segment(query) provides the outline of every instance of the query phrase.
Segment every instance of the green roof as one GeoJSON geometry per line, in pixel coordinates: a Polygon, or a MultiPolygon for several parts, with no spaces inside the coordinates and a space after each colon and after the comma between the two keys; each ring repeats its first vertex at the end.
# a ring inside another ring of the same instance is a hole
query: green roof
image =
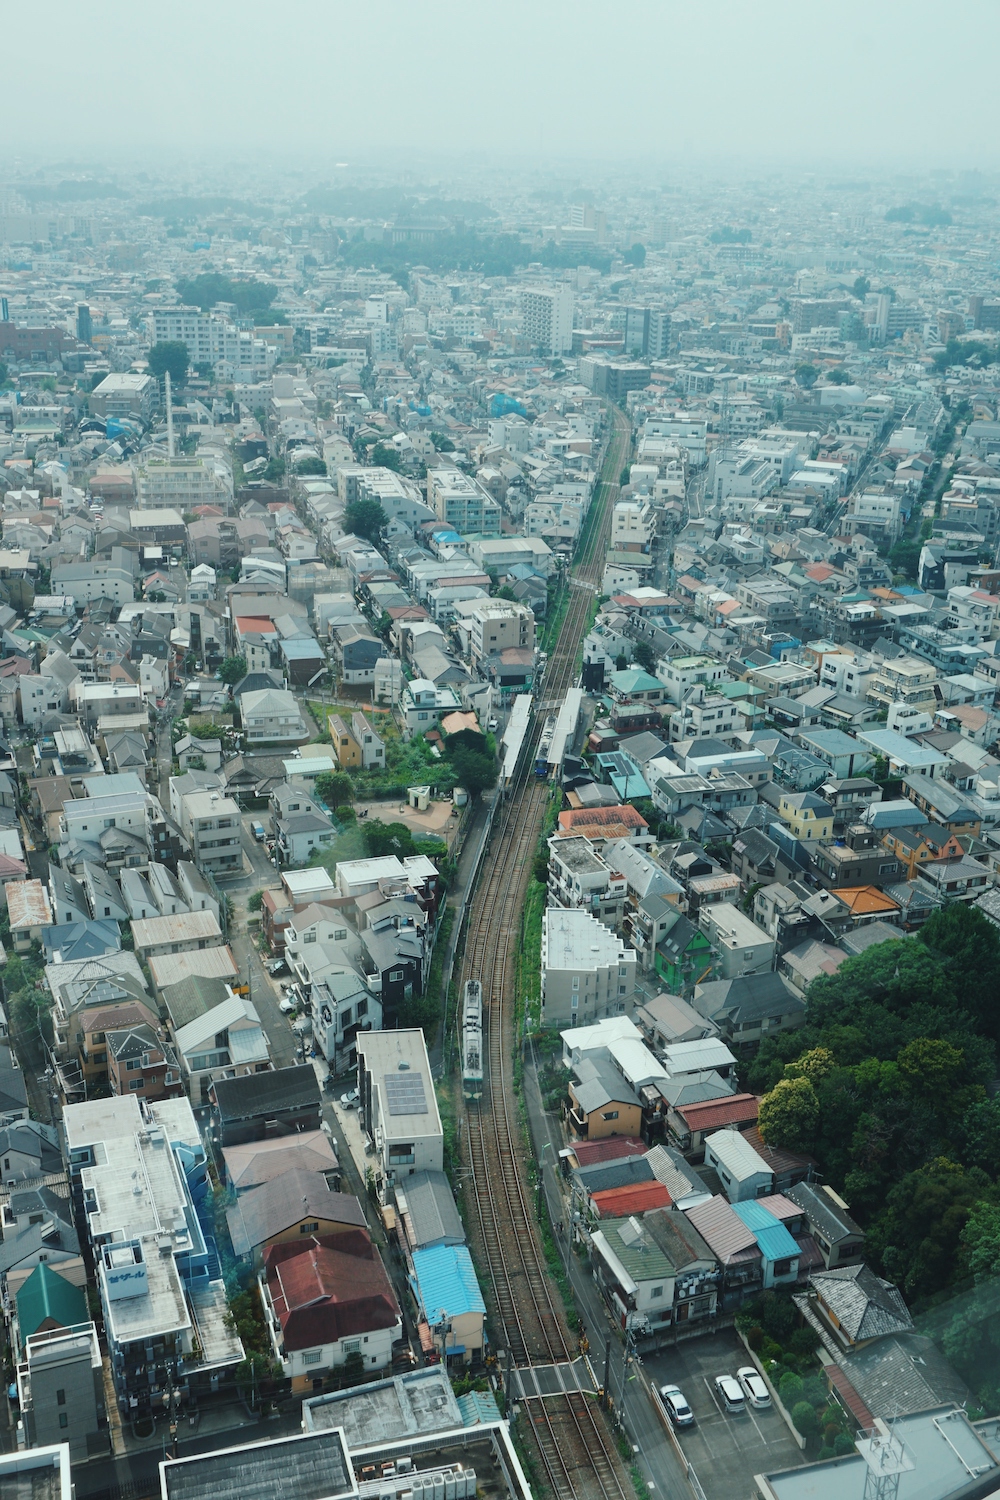
{"type": "Polygon", "coordinates": [[[632,1279],[637,1282],[660,1278],[669,1278],[675,1275],[675,1267],[636,1218],[620,1220],[602,1221],[598,1228],[609,1248],[632,1279]]]}
{"type": "Polygon", "coordinates": [[[47,1263],[42,1262],[34,1270],[16,1294],[16,1301],[22,1345],[47,1322],[63,1328],[90,1321],[86,1295],[82,1289],[73,1285],[55,1271],[47,1263]]]}

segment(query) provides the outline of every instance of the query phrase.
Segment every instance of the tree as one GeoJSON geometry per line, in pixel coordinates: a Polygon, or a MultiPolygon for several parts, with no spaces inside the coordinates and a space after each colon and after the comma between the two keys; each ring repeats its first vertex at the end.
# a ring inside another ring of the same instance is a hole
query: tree
{"type": "Polygon", "coordinates": [[[845,385],[851,383],[851,377],[847,370],[840,366],[828,371],[826,377],[828,383],[835,385],[845,385]]]}
{"type": "Polygon", "coordinates": [[[808,1079],[814,1086],[831,1073],[836,1065],[834,1054],[827,1047],[817,1047],[804,1053],[792,1063],[786,1065],[785,1072],[786,1077],[793,1078],[799,1077],[808,1079]]]}
{"type": "Polygon", "coordinates": [[[227,685],[232,686],[241,681],[247,674],[247,659],[243,656],[227,657],[223,662],[220,671],[220,677],[222,682],[227,685]]]}
{"type": "Polygon", "coordinates": [[[770,1145],[794,1150],[807,1148],[811,1141],[819,1118],[820,1108],[815,1088],[807,1077],[781,1079],[771,1091],[762,1098],[759,1109],[758,1128],[762,1138],[770,1145]]]}
{"type": "Polygon", "coordinates": [[[472,749],[459,743],[453,750],[449,749],[449,756],[459,784],[465,788],[473,799],[478,793],[495,785],[497,778],[497,769],[495,759],[489,755],[472,749]]]}
{"type": "Polygon", "coordinates": [[[172,384],[180,387],[185,383],[189,362],[189,357],[186,343],[171,341],[160,341],[152,346],[147,357],[148,372],[158,380],[169,372],[172,384]]]}
{"type": "Polygon", "coordinates": [[[327,472],[327,465],[323,459],[313,455],[307,455],[296,462],[294,467],[295,473],[301,476],[325,476],[327,472]]]}
{"type": "Polygon", "coordinates": [[[625,252],[623,258],[626,262],[636,268],[640,268],[645,265],[646,255],[646,250],[644,245],[637,242],[632,245],[629,250],[625,252]]]}
{"type": "Polygon", "coordinates": [[[269,459],[261,477],[268,483],[275,483],[284,477],[286,469],[285,459],[279,456],[274,456],[269,459]]]}
{"type": "Polygon", "coordinates": [[[417,853],[416,846],[411,832],[404,824],[397,822],[386,824],[380,820],[376,819],[365,825],[363,836],[366,852],[370,858],[386,857],[394,854],[399,859],[410,857],[417,853]]]}
{"type": "Polygon", "coordinates": [[[8,377],[8,366],[2,361],[0,361],[0,386],[4,385],[7,381],[8,377]]]}
{"type": "Polygon", "coordinates": [[[950,1099],[965,1065],[964,1053],[946,1041],[916,1038],[901,1049],[895,1061],[903,1084],[911,1093],[924,1098],[928,1104],[935,1105],[950,1099]]]}
{"type": "Polygon", "coordinates": [[[375,444],[372,453],[372,463],[377,466],[383,467],[399,473],[403,466],[399,449],[393,444],[379,441],[375,444]]]}
{"type": "Polygon", "coordinates": [[[870,281],[865,275],[859,275],[855,280],[853,284],[853,292],[855,297],[862,302],[870,289],[870,281]]]}
{"type": "Polygon", "coordinates": [[[815,1408],[808,1402],[803,1400],[795,1404],[791,1411],[792,1423],[805,1438],[815,1436],[819,1429],[819,1419],[815,1408]]]}
{"type": "Polygon", "coordinates": [[[349,805],[354,799],[354,788],[350,777],[344,771],[323,774],[317,777],[315,782],[316,792],[320,799],[330,807],[336,809],[349,805]]]}
{"type": "Polygon", "coordinates": [[[347,532],[367,539],[372,542],[377,542],[388,523],[388,518],[379,501],[363,498],[347,503],[344,514],[344,524],[347,532]]]}
{"type": "Polygon", "coordinates": [[[941,1155],[904,1176],[888,1193],[885,1207],[866,1234],[866,1248],[879,1263],[885,1275],[898,1283],[910,1299],[946,1290],[956,1275],[963,1231],[987,1181],[979,1171],[967,1172],[961,1165],[941,1155]]]}
{"type": "Polygon", "coordinates": [[[496,592],[496,597],[514,602],[517,602],[517,596],[510,585],[504,583],[496,592]]]}
{"type": "Polygon", "coordinates": [[[1000,986],[1000,932],[979,910],[957,901],[932,914],[920,931],[919,939],[927,949],[944,961],[960,1002],[972,1013],[981,1029],[996,1039],[1000,1039],[1000,1016],[995,998],[1000,986]]]}
{"type": "Polygon", "coordinates": [[[658,657],[654,647],[648,641],[640,640],[633,646],[633,660],[650,675],[655,675],[658,657]]]}
{"type": "Polygon", "coordinates": [[[441,452],[455,452],[455,443],[443,433],[431,430],[430,439],[436,451],[441,452]]]}
{"type": "Polygon", "coordinates": [[[188,732],[192,738],[204,740],[223,740],[228,731],[228,726],[214,722],[205,722],[191,725],[188,732]]]}
{"type": "Polygon", "coordinates": [[[248,912],[257,912],[262,909],[263,899],[263,890],[258,890],[250,895],[247,902],[247,908],[248,912]]]}
{"type": "Polygon", "coordinates": [[[181,278],[175,285],[183,303],[199,306],[205,312],[219,302],[233,302],[240,313],[251,313],[269,308],[277,296],[278,288],[251,278],[235,281],[220,273],[208,272],[193,278],[181,278]]]}
{"type": "Polygon", "coordinates": [[[797,384],[804,389],[811,389],[815,384],[820,372],[815,366],[809,363],[803,363],[795,369],[795,379],[797,384]]]}
{"type": "Polygon", "coordinates": [[[961,1236],[962,1255],[965,1267],[977,1280],[988,1278],[994,1281],[1000,1274],[1000,1204],[985,1200],[976,1204],[970,1213],[961,1236]]]}
{"type": "Polygon", "coordinates": [[[627,464],[621,470],[619,481],[619,485],[623,488],[630,483],[631,466],[627,464]]]}

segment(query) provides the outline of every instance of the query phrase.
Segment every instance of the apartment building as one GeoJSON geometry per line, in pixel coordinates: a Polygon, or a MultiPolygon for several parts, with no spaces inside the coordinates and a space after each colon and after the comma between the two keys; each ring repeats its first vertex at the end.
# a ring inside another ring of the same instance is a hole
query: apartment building
{"type": "Polygon", "coordinates": [[[485,658],[511,648],[533,651],[535,643],[535,617],[530,607],[508,600],[489,598],[474,602],[469,610],[463,612],[469,628],[470,653],[477,670],[485,658]]]}
{"type": "Polygon", "coordinates": [[[128,418],[146,423],[150,421],[158,403],[159,394],[157,381],[150,375],[126,373],[111,373],[104,377],[89,396],[89,409],[92,414],[102,417],[106,420],[128,418]]]}
{"type": "Polygon", "coordinates": [[[212,1197],[205,1150],[189,1101],[181,1098],[144,1106],[131,1096],[66,1106],[64,1125],[74,1199],[90,1240],[104,1320],[112,1378],[121,1411],[127,1417],[162,1410],[163,1394],[178,1387],[185,1398],[205,1395],[229,1378],[245,1355],[242,1344],[229,1325],[225,1286],[220,1274],[211,1218],[212,1197]]]}
{"type": "Polygon", "coordinates": [[[183,831],[187,834],[193,850],[195,864],[200,872],[218,876],[242,871],[241,827],[239,806],[234,800],[215,791],[187,793],[181,801],[183,831]]]}
{"type": "Polygon", "coordinates": [[[731,681],[730,675],[723,663],[713,656],[702,655],[663,658],[656,672],[660,680],[665,685],[667,700],[676,705],[682,705],[695,687],[715,685],[731,681]]]}
{"type": "Polygon", "coordinates": [[[423,1033],[419,1030],[361,1031],[355,1036],[358,1061],[359,1108],[362,1126],[374,1147],[376,1182],[383,1201],[396,1183],[420,1171],[443,1171],[443,1132],[423,1033]]]}
{"type": "Polygon", "coordinates": [[[699,914],[699,926],[718,955],[718,979],[728,979],[751,973],[766,972],[773,967],[775,946],[773,939],[760,929],[734,905],[728,902],[703,906],[699,914]]]}
{"type": "Polygon", "coordinates": [[[429,469],[427,478],[428,500],[440,520],[462,535],[473,533],[490,536],[499,536],[500,530],[501,508],[481,484],[450,465],[429,469]]]}
{"type": "Polygon", "coordinates": [[[626,875],[610,866],[585,837],[549,838],[548,897],[550,905],[586,911],[612,930],[618,929],[623,919],[628,886],[626,875]]]}
{"type": "Polygon", "coordinates": [[[550,907],[543,913],[541,961],[542,974],[541,1019],[543,1026],[561,1028],[592,1023],[610,1016],[625,1014],[631,1010],[634,998],[637,955],[624,941],[617,937],[594,916],[585,910],[550,907]]]}
{"type": "Polygon", "coordinates": [[[521,295],[521,334],[532,348],[539,348],[544,354],[555,355],[571,352],[572,347],[574,300],[572,287],[566,282],[550,288],[525,288],[521,295]]]}
{"type": "Polygon", "coordinates": [[[915,708],[925,708],[935,711],[942,701],[937,668],[925,659],[911,654],[887,660],[873,659],[874,674],[869,682],[866,693],[867,701],[887,707],[895,703],[902,703],[915,708]]]}

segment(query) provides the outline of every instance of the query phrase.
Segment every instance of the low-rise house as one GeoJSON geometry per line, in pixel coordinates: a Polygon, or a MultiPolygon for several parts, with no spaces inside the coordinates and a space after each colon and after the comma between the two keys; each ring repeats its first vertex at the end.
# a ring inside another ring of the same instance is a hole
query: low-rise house
{"type": "Polygon", "coordinates": [[[267,1249],[277,1244],[302,1243],[303,1239],[318,1236],[324,1239],[366,1228],[365,1217],[357,1197],[331,1190],[321,1174],[299,1169],[292,1169],[238,1195],[236,1202],[227,1208],[226,1216],[234,1253],[239,1261],[251,1262],[260,1269],[267,1249]]]}
{"type": "Polygon", "coordinates": [[[853,824],[845,833],[843,843],[825,844],[813,850],[813,868],[817,881],[827,889],[843,886],[874,884],[881,886],[905,878],[903,867],[886,849],[880,839],[879,832],[866,824],[853,824]]]}
{"type": "Polygon", "coordinates": [[[22,1118],[0,1128],[0,1183],[9,1184],[48,1176],[62,1169],[62,1157],[57,1129],[29,1118],[22,1118]]]}
{"type": "Polygon", "coordinates": [[[302,1132],[293,1136],[285,1136],[228,1147],[222,1151],[226,1187],[237,1194],[246,1192],[291,1172],[300,1171],[321,1177],[329,1188],[339,1192],[340,1182],[339,1164],[328,1134],[320,1130],[302,1132]]]}
{"type": "Polygon", "coordinates": [[[225,999],[175,1029],[173,1039],[187,1091],[196,1106],[207,1104],[212,1085],[216,1080],[248,1078],[268,1072],[272,1066],[267,1038],[255,1006],[248,998],[229,989],[225,999]]]}
{"type": "Polygon", "coordinates": [[[675,1266],[647,1229],[645,1220],[632,1215],[624,1218],[603,1218],[590,1236],[591,1255],[595,1279],[615,1320],[623,1330],[639,1335],[654,1335],[673,1321],[675,1266]]]}
{"type": "Polygon", "coordinates": [[[352,714],[349,722],[341,715],[331,713],[328,717],[328,725],[335,758],[343,769],[385,769],[385,743],[362,712],[352,714]]]}
{"type": "Polygon", "coordinates": [[[721,1270],[717,1294],[719,1308],[725,1312],[735,1310],[745,1299],[761,1291],[763,1283],[763,1256],[755,1234],[722,1196],[716,1195],[707,1202],[696,1205],[685,1211],[688,1219],[705,1242],[721,1270]]]}
{"type": "Polygon", "coordinates": [[[731,1203],[754,1199],[774,1191],[773,1173],[769,1165],[753,1148],[738,1130],[724,1129],[705,1136],[705,1164],[715,1169],[727,1197],[731,1203]]]}
{"type": "Polygon", "coordinates": [[[665,929],[655,948],[654,970],[670,992],[690,992],[696,984],[704,981],[713,971],[715,959],[711,943],[703,930],[678,910],[672,908],[669,912],[663,914],[662,923],[665,929]]]}
{"type": "Polygon", "coordinates": [[[293,1136],[303,1131],[319,1130],[322,1122],[322,1107],[319,1083],[311,1065],[305,1063],[249,1076],[217,1079],[211,1086],[209,1096],[212,1107],[213,1132],[221,1148],[282,1136],[293,1136]]]}
{"type": "Polygon", "coordinates": [[[911,1315],[898,1289],[891,1283],[880,1278],[866,1264],[853,1264],[813,1272],[809,1279],[809,1309],[826,1334],[832,1334],[837,1345],[846,1353],[889,1335],[908,1334],[914,1328],[911,1315]]]}
{"type": "Polygon", "coordinates": [[[410,1252],[440,1245],[457,1245],[465,1243],[466,1235],[447,1176],[443,1172],[425,1171],[415,1173],[396,1185],[395,1194],[396,1207],[410,1252]]]}
{"type": "Polygon", "coordinates": [[[467,1365],[482,1358],[485,1347],[485,1306],[470,1254],[465,1245],[440,1244],[414,1251],[412,1255],[413,1273],[411,1285],[417,1305],[419,1322],[428,1330],[433,1344],[445,1364],[467,1365]]]}
{"type": "Polygon", "coordinates": [[[211,912],[197,911],[134,921],[132,925],[135,953],[142,959],[214,948],[221,945],[222,937],[218,922],[211,912]]]}
{"type": "Polygon", "coordinates": [[[861,1261],[864,1248],[864,1232],[851,1217],[846,1204],[830,1186],[803,1181],[783,1189],[785,1196],[802,1209],[809,1232],[819,1249],[828,1270],[861,1261]]]}
{"type": "Polygon", "coordinates": [[[147,1024],[106,1032],[107,1070],[112,1093],[119,1095],[131,1093],[149,1101],[178,1097],[183,1091],[182,1077],[173,1050],[152,1026],[147,1024]]]}
{"type": "Polygon", "coordinates": [[[697,1161],[704,1157],[706,1137],[723,1129],[739,1131],[757,1122],[760,1099],[752,1094],[726,1094],[720,1097],[678,1103],[668,1109],[667,1124],[670,1136],[687,1159],[697,1161]]]}
{"type": "Polygon", "coordinates": [[[770,971],[713,981],[696,986],[693,1004],[696,1012],[705,1017],[722,1037],[740,1044],[758,1041],[765,1035],[802,1026],[805,1020],[805,1005],[789,983],[778,973],[770,971]]]}
{"type": "Polygon", "coordinates": [[[328,973],[325,978],[312,984],[310,999],[314,1043],[327,1062],[333,1076],[355,1071],[357,1066],[356,1038],[359,1032],[382,1029],[382,1007],[380,997],[373,995],[358,974],[350,968],[341,968],[328,973]]]}
{"type": "Polygon", "coordinates": [[[16,953],[24,953],[30,950],[32,942],[41,942],[42,931],[54,923],[47,892],[39,879],[8,883],[5,888],[12,945],[16,953]]]}
{"type": "Polygon", "coordinates": [[[947,902],[958,901],[965,903],[972,903],[992,886],[991,872],[977,861],[968,857],[954,859],[930,861],[920,866],[916,881],[932,896],[947,902]]]}
{"type": "Polygon", "coordinates": [[[354,1355],[360,1355],[367,1371],[391,1365],[393,1345],[402,1334],[402,1318],[392,1285],[379,1254],[364,1228],[329,1236],[311,1235],[306,1242],[278,1243],[264,1253],[264,1270],[258,1282],[265,1318],[275,1356],[297,1395],[321,1390],[326,1377],[354,1355]]]}
{"type": "Polygon", "coordinates": [[[634,1136],[641,1133],[643,1120],[643,1105],[634,1088],[625,1080],[609,1058],[598,1052],[586,1055],[576,1064],[573,1077],[568,1084],[568,1122],[575,1133],[582,1138],[593,1139],[618,1135],[634,1136]]]}
{"type": "Polygon", "coordinates": [[[649,1045],[660,1055],[662,1049],[679,1042],[701,1040],[718,1035],[718,1028],[696,1008],[677,995],[662,994],[636,1007],[633,1018],[649,1045]]]}
{"type": "Polygon", "coordinates": [[[729,903],[705,906],[699,914],[699,926],[718,957],[717,969],[720,978],[733,978],[743,975],[771,970],[774,957],[774,941],[736,907],[729,903]]]}
{"type": "Polygon", "coordinates": [[[310,732],[303,718],[296,699],[292,693],[277,687],[242,693],[239,701],[240,713],[248,745],[263,744],[302,744],[310,738],[310,732]]]}

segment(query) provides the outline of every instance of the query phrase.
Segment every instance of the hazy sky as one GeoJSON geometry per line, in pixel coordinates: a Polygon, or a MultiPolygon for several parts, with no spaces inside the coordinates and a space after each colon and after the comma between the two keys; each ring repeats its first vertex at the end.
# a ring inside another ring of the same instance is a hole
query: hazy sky
{"type": "Polygon", "coordinates": [[[353,0],[174,0],[155,6],[108,0],[95,7],[59,0],[43,9],[6,0],[1,33],[7,59],[21,59],[30,85],[5,101],[4,136],[7,152],[52,152],[64,159],[96,152],[106,165],[131,163],[150,147],[193,154],[257,150],[325,162],[384,153],[388,162],[485,152],[495,160],[648,159],[664,164],[689,156],[722,164],[995,167],[1000,161],[1000,97],[995,78],[1000,49],[1000,0],[610,0],[411,0],[353,0]]]}

